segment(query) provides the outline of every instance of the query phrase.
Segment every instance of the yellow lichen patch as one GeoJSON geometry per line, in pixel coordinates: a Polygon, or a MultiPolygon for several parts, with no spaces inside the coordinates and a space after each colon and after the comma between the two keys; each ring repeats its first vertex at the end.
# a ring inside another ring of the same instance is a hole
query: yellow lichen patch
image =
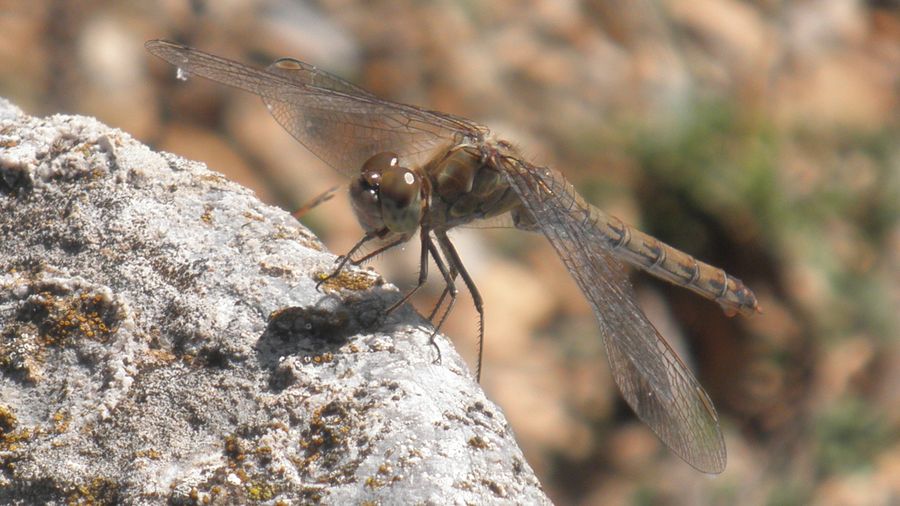
{"type": "Polygon", "coordinates": [[[331,363],[334,359],[333,353],[327,352],[321,355],[317,355],[312,357],[312,362],[316,364],[331,363]]]}
{"type": "Polygon", "coordinates": [[[369,488],[374,489],[384,486],[384,482],[376,477],[368,477],[365,481],[365,486],[369,488]]]}
{"type": "Polygon", "coordinates": [[[296,229],[288,228],[282,225],[276,225],[275,230],[273,234],[273,239],[290,239],[294,238],[297,234],[295,230],[296,229]]]}
{"type": "Polygon", "coordinates": [[[303,229],[287,227],[283,225],[278,224],[274,226],[275,231],[271,235],[272,238],[278,240],[285,240],[296,239],[303,247],[317,251],[323,251],[325,250],[323,245],[306,234],[302,233],[303,229]]]}
{"type": "MultiPolygon", "coordinates": [[[[0,407],[0,456],[5,452],[14,452],[20,449],[20,443],[29,440],[34,437],[43,434],[42,430],[25,428],[17,430],[18,421],[10,409],[6,407],[0,407]]],[[[0,458],[0,466],[4,461],[0,458]]]]}
{"type": "Polygon", "coordinates": [[[225,454],[231,463],[239,463],[243,461],[245,457],[244,453],[240,445],[240,443],[237,437],[233,435],[228,435],[225,439],[225,454]]]}
{"type": "Polygon", "coordinates": [[[15,428],[18,422],[13,412],[7,406],[0,405],[0,439],[6,434],[11,433],[15,428]]]}
{"type": "Polygon", "coordinates": [[[381,278],[371,272],[347,269],[343,269],[336,274],[320,272],[315,274],[315,280],[327,291],[335,292],[341,290],[364,291],[382,283],[381,278]]]}
{"type": "Polygon", "coordinates": [[[330,402],[314,411],[308,430],[303,431],[302,438],[299,442],[300,447],[306,451],[306,457],[299,462],[299,467],[306,469],[313,463],[321,459],[331,459],[336,458],[331,452],[346,446],[350,429],[347,412],[341,404],[336,402],[330,402]]]}
{"type": "Polygon", "coordinates": [[[382,463],[377,470],[377,476],[368,477],[365,481],[365,485],[370,488],[374,489],[395,483],[401,480],[401,476],[390,476],[394,470],[391,465],[387,463],[382,463]]]}
{"type": "Polygon", "coordinates": [[[86,142],[81,144],[76,148],[72,150],[82,155],[85,159],[89,158],[92,154],[93,149],[97,144],[94,142],[86,142]]]}
{"type": "Polygon", "coordinates": [[[60,296],[47,291],[43,291],[30,298],[23,311],[27,319],[36,324],[43,344],[66,344],[78,336],[104,342],[115,332],[121,315],[113,303],[106,296],[99,294],[81,293],[77,295],[60,296]]]}
{"type": "Polygon", "coordinates": [[[86,484],[81,485],[67,495],[67,504],[115,504],[120,502],[118,487],[115,481],[104,477],[96,477],[86,484]]]}
{"type": "MultiPolygon", "coordinates": [[[[256,470],[267,462],[271,461],[273,450],[270,446],[263,445],[250,450],[244,449],[253,443],[246,441],[235,435],[229,435],[225,437],[224,448],[229,473],[238,478],[247,498],[251,501],[268,501],[274,498],[278,493],[278,486],[268,481],[269,475],[256,470]]],[[[213,497],[222,493],[221,485],[214,485],[209,492],[213,497]]]]}
{"type": "Polygon", "coordinates": [[[63,411],[58,411],[52,415],[52,419],[54,424],[54,431],[58,434],[64,433],[68,430],[71,420],[71,416],[63,411]]]}
{"type": "Polygon", "coordinates": [[[213,222],[213,207],[208,204],[204,206],[204,211],[200,217],[201,221],[211,226],[213,222]]]}
{"type": "Polygon", "coordinates": [[[153,460],[158,460],[162,457],[161,453],[157,450],[153,449],[148,449],[146,450],[139,450],[134,453],[134,458],[145,458],[153,460]]]}
{"type": "Polygon", "coordinates": [[[262,482],[249,483],[246,488],[249,498],[255,501],[265,501],[270,500],[275,496],[275,488],[270,484],[262,482]]]}
{"type": "Polygon", "coordinates": [[[11,472],[15,467],[15,462],[12,455],[8,457],[3,456],[4,452],[8,454],[14,452],[18,449],[17,441],[19,440],[14,431],[19,423],[12,411],[7,406],[0,406],[0,469],[5,469],[11,472]]]}

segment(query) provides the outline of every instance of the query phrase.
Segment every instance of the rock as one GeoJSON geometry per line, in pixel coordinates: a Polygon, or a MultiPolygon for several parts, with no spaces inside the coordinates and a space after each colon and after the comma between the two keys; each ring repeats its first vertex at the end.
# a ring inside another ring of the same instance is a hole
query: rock
{"type": "Polygon", "coordinates": [[[74,116],[30,117],[0,99],[0,459],[0,503],[247,503],[418,504],[549,503],[524,458],[500,409],[488,401],[459,357],[441,335],[429,346],[430,325],[407,307],[388,316],[385,310],[400,294],[373,272],[353,268],[316,290],[318,276],[331,270],[335,259],[313,235],[283,211],[261,204],[252,193],[198,163],[148,149],[125,134],[89,118],[74,116]]]}

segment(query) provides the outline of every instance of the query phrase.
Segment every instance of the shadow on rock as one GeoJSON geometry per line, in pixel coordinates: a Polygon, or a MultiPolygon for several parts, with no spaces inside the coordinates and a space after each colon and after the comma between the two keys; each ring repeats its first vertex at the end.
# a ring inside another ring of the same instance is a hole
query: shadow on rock
{"type": "Polygon", "coordinates": [[[290,307],[278,310],[269,315],[268,323],[265,331],[256,343],[258,358],[262,367],[275,371],[285,358],[294,356],[317,363],[326,357],[329,362],[350,339],[354,335],[362,331],[380,328],[385,318],[385,303],[380,297],[360,297],[352,296],[343,300],[334,296],[326,296],[314,305],[303,307],[290,307]]]}

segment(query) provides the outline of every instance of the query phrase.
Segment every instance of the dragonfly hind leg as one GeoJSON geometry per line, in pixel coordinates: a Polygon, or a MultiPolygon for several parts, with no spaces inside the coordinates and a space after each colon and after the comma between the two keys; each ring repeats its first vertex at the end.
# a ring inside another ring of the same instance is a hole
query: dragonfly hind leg
{"type": "Polygon", "coordinates": [[[448,269],[436,247],[433,242],[429,240],[428,244],[429,250],[445,282],[445,286],[435,306],[429,315],[428,319],[434,324],[434,319],[447,296],[450,295],[450,300],[446,309],[438,321],[429,339],[429,343],[434,347],[437,353],[437,358],[434,363],[440,363],[441,359],[441,352],[435,340],[437,334],[446,320],[452,309],[457,299],[458,291],[455,285],[455,280],[458,274],[456,269],[452,266],[448,269]]]}
{"type": "Polygon", "coordinates": [[[433,258],[445,282],[445,288],[436,306],[429,316],[428,320],[434,323],[434,317],[447,294],[451,296],[450,304],[430,335],[429,342],[435,348],[437,355],[434,363],[441,363],[441,352],[436,342],[435,338],[454,303],[458,292],[454,284],[456,270],[449,271],[432,239],[428,230],[423,227],[420,231],[421,243],[420,267],[417,284],[387,310],[388,315],[407,301],[417,291],[426,283],[428,274],[428,259],[429,255],[433,258]]]}
{"type": "Polygon", "coordinates": [[[484,319],[483,300],[474,282],[463,264],[459,255],[446,234],[446,232],[435,232],[439,245],[454,275],[445,277],[451,290],[450,294],[451,298],[451,302],[441,320],[440,325],[446,319],[456,298],[456,289],[453,283],[457,273],[461,276],[473,300],[474,305],[479,317],[478,346],[478,352],[476,368],[476,381],[480,382],[481,369],[483,353],[484,331],[484,319]]]}

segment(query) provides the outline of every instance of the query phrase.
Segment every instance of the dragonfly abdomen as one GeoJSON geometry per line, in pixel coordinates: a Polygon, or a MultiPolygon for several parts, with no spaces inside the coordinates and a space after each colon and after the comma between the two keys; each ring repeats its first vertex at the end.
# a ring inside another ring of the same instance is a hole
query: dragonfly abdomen
{"type": "Polygon", "coordinates": [[[689,289],[704,297],[717,302],[729,316],[739,313],[748,316],[759,311],[757,299],[751,290],[746,287],[740,279],[729,275],[725,271],[703,262],[638,230],[627,225],[617,218],[607,215],[598,209],[593,207],[595,222],[608,238],[611,243],[611,248],[618,258],[647,272],[672,283],[689,289]]]}

